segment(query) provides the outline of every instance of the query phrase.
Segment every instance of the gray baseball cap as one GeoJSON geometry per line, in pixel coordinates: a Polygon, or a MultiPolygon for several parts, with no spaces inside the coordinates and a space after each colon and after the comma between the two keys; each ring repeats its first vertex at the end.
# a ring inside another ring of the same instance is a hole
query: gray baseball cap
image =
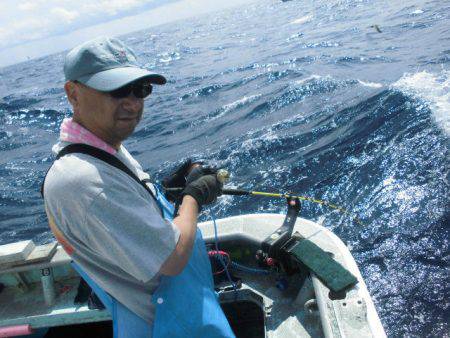
{"type": "Polygon", "coordinates": [[[154,84],[162,85],[166,83],[166,78],[161,75],[153,73],[138,66],[135,53],[121,41],[115,38],[101,37],[86,42],[72,49],[66,56],[64,64],[64,71],[66,80],[78,81],[94,89],[101,91],[111,91],[119,88],[137,80],[145,79],[154,84]]]}

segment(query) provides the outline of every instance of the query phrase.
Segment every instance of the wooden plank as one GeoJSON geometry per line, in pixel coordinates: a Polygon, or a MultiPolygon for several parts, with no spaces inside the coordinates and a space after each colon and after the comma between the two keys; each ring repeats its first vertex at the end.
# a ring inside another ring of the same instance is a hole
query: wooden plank
{"type": "MultiPolygon", "coordinates": [[[[56,251],[57,246],[57,242],[53,242],[43,245],[37,246],[29,255],[23,263],[24,264],[28,264],[37,262],[50,260],[56,251]]],[[[22,263],[19,264],[22,265],[22,263]]]]}
{"type": "Polygon", "coordinates": [[[49,261],[40,261],[24,265],[0,267],[0,274],[5,274],[18,272],[27,271],[35,269],[40,269],[49,267],[53,267],[70,264],[71,260],[70,256],[68,256],[60,245],[57,244],[56,251],[50,259],[49,261]]]}
{"type": "Polygon", "coordinates": [[[8,264],[9,265],[24,261],[35,248],[35,244],[31,239],[26,241],[22,241],[8,244],[0,246],[0,265],[4,265],[8,264]]]}
{"type": "Polygon", "coordinates": [[[57,247],[57,242],[53,242],[48,244],[42,245],[36,247],[28,254],[26,258],[19,261],[11,262],[4,264],[0,264],[0,271],[2,270],[9,269],[15,267],[22,266],[48,261],[52,258],[56,251],[57,247]]]}

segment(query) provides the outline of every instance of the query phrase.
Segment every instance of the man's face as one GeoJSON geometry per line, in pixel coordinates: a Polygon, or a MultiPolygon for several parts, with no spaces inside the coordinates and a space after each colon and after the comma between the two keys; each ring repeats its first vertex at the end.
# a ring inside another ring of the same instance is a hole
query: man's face
{"type": "Polygon", "coordinates": [[[74,83],[77,97],[76,106],[71,102],[74,107],[74,118],[86,128],[97,136],[113,146],[120,146],[121,142],[130,136],[141,119],[143,111],[143,104],[144,100],[141,98],[136,98],[133,93],[123,98],[114,98],[107,93],[99,92],[80,83],[74,83]]]}

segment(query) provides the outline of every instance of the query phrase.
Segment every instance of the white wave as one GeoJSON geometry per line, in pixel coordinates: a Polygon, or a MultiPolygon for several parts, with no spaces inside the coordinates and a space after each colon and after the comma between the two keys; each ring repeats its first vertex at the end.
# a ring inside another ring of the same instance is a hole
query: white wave
{"type": "Polygon", "coordinates": [[[311,80],[315,80],[323,78],[321,77],[323,76],[313,74],[313,75],[310,76],[303,79],[302,79],[295,81],[295,84],[300,85],[311,80]]]}
{"type": "Polygon", "coordinates": [[[246,104],[251,103],[258,99],[260,96],[261,98],[261,94],[255,94],[257,95],[245,96],[242,98],[224,106],[223,107],[224,114],[230,111],[246,104]]]}
{"type": "Polygon", "coordinates": [[[408,95],[412,95],[417,98],[424,100],[430,108],[437,124],[444,130],[447,135],[450,135],[450,71],[443,70],[441,74],[435,74],[424,71],[412,74],[410,73],[405,74],[396,82],[392,86],[392,87],[401,91],[408,95]]]}
{"type": "MultiPolygon", "coordinates": [[[[322,79],[327,80],[334,80],[330,75],[324,76],[314,74],[310,76],[303,79],[298,80],[294,82],[294,84],[299,85],[301,85],[312,80],[318,80],[322,79]]],[[[366,87],[375,88],[379,88],[383,87],[383,84],[374,82],[368,82],[357,79],[358,83],[366,87]]],[[[349,83],[354,83],[353,80],[343,80],[344,82],[349,83]]]]}
{"type": "Polygon", "coordinates": [[[292,24],[303,24],[309,22],[313,19],[313,16],[311,15],[306,15],[308,16],[304,16],[297,19],[289,23],[292,24]]]}
{"type": "Polygon", "coordinates": [[[224,105],[220,110],[220,114],[216,115],[209,119],[207,120],[214,120],[223,116],[229,112],[235,109],[243,106],[247,104],[251,103],[255,101],[262,96],[260,95],[262,94],[255,94],[257,95],[246,96],[242,97],[242,98],[231,103],[224,105]]]}
{"type": "Polygon", "coordinates": [[[357,81],[362,85],[366,87],[375,88],[381,88],[383,85],[380,83],[370,82],[366,82],[358,79],[357,81]]]}
{"type": "Polygon", "coordinates": [[[424,11],[420,9],[417,9],[415,10],[409,14],[413,15],[417,15],[425,13],[424,12],[424,11]]]}
{"type": "Polygon", "coordinates": [[[159,60],[159,62],[164,63],[170,63],[171,61],[175,61],[180,59],[181,58],[180,53],[176,52],[164,52],[166,53],[158,54],[159,60]]]}

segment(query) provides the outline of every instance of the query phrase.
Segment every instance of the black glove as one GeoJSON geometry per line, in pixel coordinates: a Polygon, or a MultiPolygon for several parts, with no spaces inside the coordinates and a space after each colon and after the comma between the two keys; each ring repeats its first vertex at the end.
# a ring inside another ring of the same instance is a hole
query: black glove
{"type": "Polygon", "coordinates": [[[187,185],[193,182],[203,176],[208,175],[216,175],[218,170],[216,168],[210,167],[198,166],[194,168],[193,168],[187,176],[185,181],[185,185],[187,185]]]}
{"type": "MultiPolygon", "coordinates": [[[[186,184],[186,178],[190,171],[192,166],[196,164],[201,165],[203,162],[194,162],[190,159],[188,159],[174,172],[167,177],[163,179],[162,184],[163,188],[185,188],[186,184]]],[[[181,191],[176,192],[172,191],[165,191],[165,195],[168,200],[172,202],[177,202],[181,197],[181,191]]]]}
{"type": "Polygon", "coordinates": [[[222,183],[218,181],[216,174],[217,170],[213,168],[195,167],[191,172],[186,179],[186,188],[182,191],[182,196],[189,195],[193,197],[197,202],[200,210],[202,206],[208,204],[212,203],[216,201],[217,197],[221,195],[222,183]]]}

